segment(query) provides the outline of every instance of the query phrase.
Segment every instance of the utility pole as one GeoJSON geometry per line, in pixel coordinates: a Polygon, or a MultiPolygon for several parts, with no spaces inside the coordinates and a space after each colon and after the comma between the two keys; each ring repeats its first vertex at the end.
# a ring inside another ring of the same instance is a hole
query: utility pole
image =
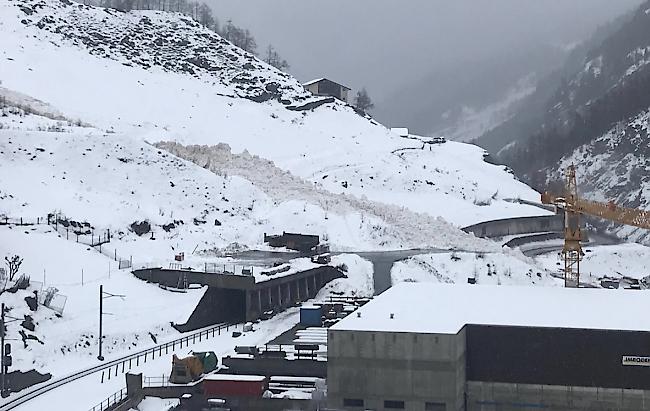
{"type": "Polygon", "coordinates": [[[123,299],[126,297],[123,295],[118,295],[103,291],[103,285],[100,285],[99,294],[99,352],[97,358],[101,361],[105,360],[102,354],[103,334],[103,300],[107,298],[115,297],[119,297],[123,299]]]}
{"type": "Polygon", "coordinates": [[[103,355],[102,354],[102,340],[103,326],[102,322],[103,318],[103,285],[100,285],[99,298],[99,349],[98,360],[103,361],[104,359],[103,355]]]}
{"type": "Polygon", "coordinates": [[[3,398],[7,398],[8,394],[5,387],[6,386],[5,381],[6,376],[5,369],[5,361],[4,359],[5,355],[4,351],[5,337],[5,305],[3,302],[1,305],[0,330],[0,357],[1,361],[0,370],[0,393],[3,398]]]}
{"type": "MultiPolygon", "coordinates": [[[[11,355],[11,348],[10,344],[5,344],[5,325],[7,322],[5,319],[5,304],[2,302],[0,309],[1,309],[0,322],[0,391],[0,395],[3,399],[9,396],[9,390],[7,382],[8,367],[10,366],[12,361],[11,355]]],[[[10,317],[11,321],[16,321],[17,319],[10,317]]]]}

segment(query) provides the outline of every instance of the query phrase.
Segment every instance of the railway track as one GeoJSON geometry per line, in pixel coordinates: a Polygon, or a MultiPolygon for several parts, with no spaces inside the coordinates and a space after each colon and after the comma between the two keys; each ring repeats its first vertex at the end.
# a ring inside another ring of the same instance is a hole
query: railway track
{"type": "Polygon", "coordinates": [[[201,342],[201,336],[210,334],[232,326],[237,326],[233,323],[221,323],[199,329],[175,339],[157,345],[122,357],[81,370],[61,378],[41,384],[11,399],[0,405],[0,411],[6,411],[11,410],[37,397],[69,383],[99,372],[118,366],[127,361],[136,359],[149,353],[159,352],[166,348],[180,344],[184,341],[189,345],[191,340],[193,345],[198,335],[201,342]]]}

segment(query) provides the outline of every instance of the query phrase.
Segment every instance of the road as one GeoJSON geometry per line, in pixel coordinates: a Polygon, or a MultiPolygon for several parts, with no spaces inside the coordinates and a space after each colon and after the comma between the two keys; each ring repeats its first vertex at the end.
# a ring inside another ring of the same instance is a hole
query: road
{"type": "MultiPolygon", "coordinates": [[[[534,257],[545,254],[562,250],[563,246],[563,240],[561,239],[543,242],[527,244],[520,247],[523,254],[529,257],[534,257]]],[[[622,241],[616,237],[591,231],[586,232],[590,241],[583,243],[583,248],[587,248],[593,246],[620,244],[622,241]]]]}

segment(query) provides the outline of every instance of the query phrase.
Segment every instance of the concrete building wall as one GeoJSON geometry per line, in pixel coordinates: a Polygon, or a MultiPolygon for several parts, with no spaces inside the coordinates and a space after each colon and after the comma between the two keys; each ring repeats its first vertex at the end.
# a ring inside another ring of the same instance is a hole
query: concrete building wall
{"type": "Polygon", "coordinates": [[[315,95],[319,94],[318,93],[318,83],[313,83],[305,87],[308,91],[315,95]]]}
{"type": "Polygon", "coordinates": [[[439,404],[438,410],[464,410],[465,360],[465,333],[463,329],[458,335],[375,332],[331,330],[328,334],[328,402],[330,407],[354,410],[360,409],[387,410],[395,409],[385,407],[385,401],[404,401],[404,410],[424,411],[427,401],[431,410],[433,404],[439,404]],[[351,400],[363,400],[363,405],[356,407],[348,405],[351,400]]]}
{"type": "Polygon", "coordinates": [[[496,383],[469,381],[467,385],[467,411],[517,411],[535,409],[546,409],[556,411],[603,411],[607,410],[628,411],[650,410],[650,391],[646,390],[619,389],[550,385],[518,384],[496,383]]]}

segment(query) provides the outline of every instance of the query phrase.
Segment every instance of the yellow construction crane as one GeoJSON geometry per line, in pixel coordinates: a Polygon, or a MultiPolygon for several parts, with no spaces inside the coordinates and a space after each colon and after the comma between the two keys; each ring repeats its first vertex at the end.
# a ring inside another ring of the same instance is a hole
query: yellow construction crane
{"type": "Polygon", "coordinates": [[[598,217],[621,224],[634,226],[650,230],[650,211],[620,207],[612,202],[603,203],[581,199],[578,195],[575,166],[571,165],[566,169],[565,194],[561,196],[546,192],[541,195],[542,204],[552,204],[565,210],[564,236],[565,240],[562,252],[564,260],[564,273],[565,287],[578,287],[580,278],[580,262],[584,254],[581,247],[582,235],[580,220],[581,214],[598,217]]]}

